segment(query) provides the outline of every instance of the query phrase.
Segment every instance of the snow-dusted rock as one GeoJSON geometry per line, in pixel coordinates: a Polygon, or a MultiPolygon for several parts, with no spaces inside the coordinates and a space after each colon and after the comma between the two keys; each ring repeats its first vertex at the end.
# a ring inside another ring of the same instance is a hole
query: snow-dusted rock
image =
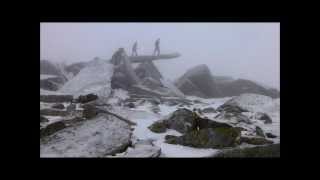
{"type": "Polygon", "coordinates": [[[109,63],[99,59],[96,59],[92,61],[84,68],[74,77],[67,82],[59,91],[59,92],[63,93],[72,94],[77,97],[77,96],[89,94],[91,93],[96,94],[99,96],[108,97],[111,91],[111,78],[113,74],[113,65],[109,63]]]}
{"type": "Polygon", "coordinates": [[[104,157],[108,155],[119,153],[125,150],[128,146],[130,144],[131,134],[130,126],[126,123],[118,119],[111,116],[99,116],[89,121],[85,121],[81,122],[75,126],[66,128],[57,132],[54,134],[41,140],[40,141],[40,157],[104,157]]]}

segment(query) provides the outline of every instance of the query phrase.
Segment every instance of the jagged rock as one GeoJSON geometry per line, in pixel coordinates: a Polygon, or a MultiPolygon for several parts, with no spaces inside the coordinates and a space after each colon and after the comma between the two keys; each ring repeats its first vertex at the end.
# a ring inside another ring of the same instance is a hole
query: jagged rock
{"type": "Polygon", "coordinates": [[[52,103],[67,102],[72,102],[73,100],[73,96],[71,95],[40,95],[40,101],[45,102],[51,103],[54,102],[52,103]]]}
{"type": "Polygon", "coordinates": [[[43,136],[48,136],[56,132],[65,128],[66,128],[66,125],[63,123],[65,122],[60,121],[50,124],[44,128],[40,129],[40,138],[45,137],[43,136]]]}
{"type": "Polygon", "coordinates": [[[209,69],[206,65],[199,65],[189,70],[181,77],[175,83],[179,90],[183,92],[184,94],[197,96],[205,98],[214,97],[219,97],[221,96],[216,84],[209,69]]]}
{"type": "Polygon", "coordinates": [[[40,115],[40,123],[43,122],[49,122],[49,120],[43,116],[40,115]]]}
{"type": "Polygon", "coordinates": [[[241,143],[245,143],[255,145],[273,144],[273,141],[268,140],[264,138],[258,137],[241,137],[240,140],[241,143]]]}
{"type": "Polygon", "coordinates": [[[51,107],[53,108],[58,109],[64,109],[65,108],[63,104],[59,103],[55,104],[51,107]]]}
{"type": "Polygon", "coordinates": [[[200,111],[203,113],[216,113],[217,111],[212,107],[208,107],[203,109],[200,111]]]}
{"type": "Polygon", "coordinates": [[[85,103],[96,100],[97,98],[98,100],[98,96],[94,94],[90,93],[91,94],[84,95],[80,95],[77,100],[78,103],[85,103]]]}
{"type": "Polygon", "coordinates": [[[47,116],[67,116],[68,114],[68,112],[64,110],[52,109],[46,108],[48,109],[40,109],[40,115],[47,116]]]}
{"type": "Polygon", "coordinates": [[[255,158],[274,157],[280,157],[280,144],[270,144],[270,145],[254,147],[243,148],[239,148],[228,150],[223,151],[214,156],[214,157],[225,158],[234,158],[232,157],[241,158],[255,158]]]}
{"type": "Polygon", "coordinates": [[[257,136],[260,136],[264,138],[265,136],[265,135],[262,129],[258,126],[256,126],[256,130],[255,128],[257,136]]]}
{"type": "Polygon", "coordinates": [[[236,146],[239,142],[240,136],[240,132],[235,129],[231,127],[221,127],[217,128],[212,128],[200,129],[200,131],[192,131],[188,132],[184,135],[178,137],[174,136],[167,136],[165,137],[166,141],[164,142],[171,144],[177,144],[199,148],[217,148],[232,147],[236,146]]]}
{"type": "Polygon", "coordinates": [[[272,118],[271,120],[270,116],[265,113],[259,112],[258,111],[255,115],[255,117],[256,119],[264,121],[265,124],[271,124],[272,122],[272,118]]]}
{"type": "Polygon", "coordinates": [[[266,133],[266,136],[269,138],[276,138],[277,136],[271,133],[266,133]]]}

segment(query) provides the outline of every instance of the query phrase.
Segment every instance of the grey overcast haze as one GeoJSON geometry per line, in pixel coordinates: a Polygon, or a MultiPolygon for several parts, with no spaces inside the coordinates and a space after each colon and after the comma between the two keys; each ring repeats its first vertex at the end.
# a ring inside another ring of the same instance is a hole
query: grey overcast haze
{"type": "Polygon", "coordinates": [[[176,52],[182,54],[179,58],[167,60],[161,60],[154,62],[166,79],[174,80],[187,71],[188,69],[201,64],[207,64],[213,75],[223,75],[230,76],[234,78],[242,78],[252,80],[276,88],[280,90],[280,23],[41,23],[40,26],[41,31],[40,36],[40,58],[54,62],[65,62],[69,64],[76,62],[89,61],[95,57],[99,57],[105,59],[111,59],[112,54],[120,47],[124,47],[128,55],[130,55],[132,46],[136,40],[138,43],[138,54],[145,55],[149,55],[153,53],[155,39],[160,38],[160,44],[161,54],[176,52]]]}

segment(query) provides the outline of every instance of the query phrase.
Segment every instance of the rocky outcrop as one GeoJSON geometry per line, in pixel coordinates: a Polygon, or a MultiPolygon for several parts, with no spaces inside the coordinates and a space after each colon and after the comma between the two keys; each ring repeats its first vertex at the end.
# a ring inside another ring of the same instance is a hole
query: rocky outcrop
{"type": "Polygon", "coordinates": [[[221,95],[220,91],[218,89],[214,79],[213,78],[211,72],[207,66],[205,65],[199,65],[189,70],[181,77],[177,80],[175,84],[181,92],[182,92],[187,95],[190,95],[197,96],[205,98],[220,97],[221,95]]]}
{"type": "Polygon", "coordinates": [[[214,157],[221,158],[263,158],[276,157],[280,157],[280,144],[272,144],[270,145],[254,147],[242,148],[237,148],[229,150],[225,150],[215,155],[214,156],[214,157]]]}
{"type": "MultiPolygon", "coordinates": [[[[195,126],[195,121],[191,111],[187,109],[183,108],[177,110],[171,114],[166,119],[157,121],[150,126],[149,127],[150,130],[157,133],[160,132],[165,132],[166,129],[173,129],[181,133],[186,133],[193,130],[195,126]]],[[[198,117],[199,121],[199,125],[200,129],[211,128],[215,128],[224,127],[228,128],[233,127],[225,123],[217,122],[209,119],[198,117]]]]}
{"type": "Polygon", "coordinates": [[[159,71],[152,61],[145,61],[147,62],[140,63],[136,69],[134,70],[137,75],[140,79],[143,79],[149,77],[159,82],[162,77],[161,73],[159,71]]]}
{"type": "Polygon", "coordinates": [[[256,126],[255,131],[256,131],[256,135],[264,138],[265,136],[264,131],[258,126],[256,126]]]}

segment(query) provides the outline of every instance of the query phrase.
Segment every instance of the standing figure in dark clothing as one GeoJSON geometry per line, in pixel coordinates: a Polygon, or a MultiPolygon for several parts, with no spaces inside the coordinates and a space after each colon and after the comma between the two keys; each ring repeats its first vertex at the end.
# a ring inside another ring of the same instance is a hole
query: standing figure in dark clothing
{"type": "Polygon", "coordinates": [[[132,56],[138,56],[137,51],[137,41],[136,41],[133,46],[132,51],[132,56]]]}
{"type": "Polygon", "coordinates": [[[153,55],[156,55],[156,52],[158,57],[160,54],[160,38],[158,38],[155,43],[155,47],[153,55]]]}

